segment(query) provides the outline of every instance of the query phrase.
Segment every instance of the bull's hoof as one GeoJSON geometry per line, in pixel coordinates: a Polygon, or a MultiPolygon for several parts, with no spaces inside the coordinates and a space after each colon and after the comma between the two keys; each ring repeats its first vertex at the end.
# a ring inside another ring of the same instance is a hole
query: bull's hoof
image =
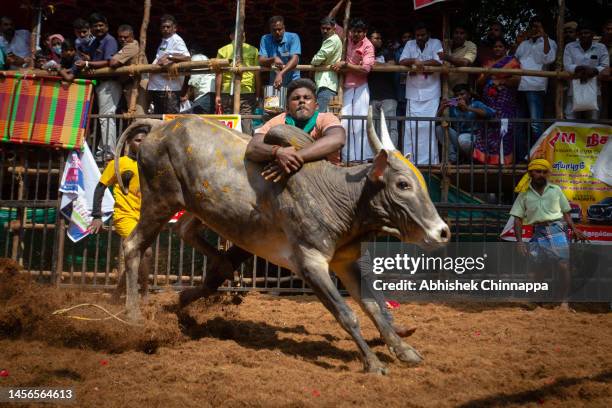
{"type": "Polygon", "coordinates": [[[205,296],[205,294],[201,287],[197,287],[195,288],[190,288],[182,290],[179,295],[179,308],[183,308],[187,306],[197,300],[205,296]]]}
{"type": "Polygon", "coordinates": [[[365,363],[364,368],[364,372],[370,374],[382,375],[386,375],[390,372],[388,370],[380,361],[376,360],[377,361],[370,361],[365,363]]]}
{"type": "Polygon", "coordinates": [[[410,346],[406,344],[404,344],[398,347],[390,347],[390,351],[401,361],[410,365],[417,365],[422,362],[424,358],[420,353],[410,346]]]}

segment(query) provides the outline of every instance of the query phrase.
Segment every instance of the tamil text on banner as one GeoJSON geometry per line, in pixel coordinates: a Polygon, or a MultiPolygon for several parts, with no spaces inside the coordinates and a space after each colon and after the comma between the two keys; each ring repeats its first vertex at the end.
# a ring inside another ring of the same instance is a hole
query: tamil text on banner
{"type": "MultiPolygon", "coordinates": [[[[236,115],[230,114],[226,115],[222,114],[218,115],[196,114],[198,115],[190,114],[186,115],[178,114],[165,114],[162,119],[168,121],[174,119],[178,117],[189,116],[195,116],[208,119],[216,120],[220,122],[227,127],[242,132],[241,123],[241,115],[236,115]]],[[[181,217],[184,213],[184,209],[175,214],[169,221],[169,223],[176,223],[181,217]]]]}
{"type": "Polygon", "coordinates": [[[414,0],[414,9],[417,10],[424,7],[443,2],[447,1],[449,0],[414,0]]]}
{"type": "Polygon", "coordinates": [[[163,115],[163,120],[172,120],[176,118],[185,116],[194,117],[194,116],[218,121],[225,125],[226,127],[242,132],[241,123],[241,116],[238,114],[222,114],[218,115],[210,114],[185,114],[187,115],[179,114],[167,114],[163,115]]]}
{"type": "Polygon", "coordinates": [[[81,149],[87,127],[92,100],[93,83],[89,80],[77,79],[72,82],[67,82],[55,77],[36,77],[15,72],[3,72],[0,76],[0,140],[4,142],[24,143],[53,146],[68,149],[81,149]]]}
{"type": "MultiPolygon", "coordinates": [[[[552,164],[553,168],[549,181],[560,186],[570,203],[572,219],[588,237],[592,242],[612,244],[612,187],[610,183],[612,178],[612,151],[610,137],[612,126],[557,122],[548,128],[537,141],[530,153],[532,158],[545,158],[552,164]]],[[[502,234],[503,239],[514,240],[511,217],[502,234]]],[[[531,229],[526,227],[524,231],[526,239],[531,237],[531,229]]]]}

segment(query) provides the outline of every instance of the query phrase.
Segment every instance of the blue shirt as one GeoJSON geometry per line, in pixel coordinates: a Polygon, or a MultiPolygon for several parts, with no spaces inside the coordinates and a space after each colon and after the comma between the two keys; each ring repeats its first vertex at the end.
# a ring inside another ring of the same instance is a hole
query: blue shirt
{"type": "MultiPolygon", "coordinates": [[[[293,55],[301,56],[301,45],[299,36],[295,33],[285,32],[281,43],[274,41],[272,34],[267,34],[261,37],[259,55],[266,58],[279,57],[286,65],[293,55]]],[[[283,86],[287,86],[287,84],[293,80],[300,78],[300,71],[294,70],[286,74],[283,81],[283,86]]],[[[270,86],[274,83],[276,72],[270,72],[270,86]]]]}
{"type": "Polygon", "coordinates": [[[101,61],[110,60],[114,54],[116,54],[118,50],[118,43],[114,37],[107,33],[102,39],[96,38],[91,44],[88,50],[92,61],[101,61]]]}
{"type": "MultiPolygon", "coordinates": [[[[478,119],[476,113],[469,111],[463,111],[452,105],[449,109],[449,113],[450,117],[465,120],[465,122],[454,122],[454,128],[460,133],[469,133],[481,127],[481,124],[474,122],[469,122],[478,119]]],[[[489,107],[480,101],[478,100],[472,99],[469,106],[476,109],[483,109],[486,113],[486,119],[493,118],[495,115],[495,110],[489,107]]]]}

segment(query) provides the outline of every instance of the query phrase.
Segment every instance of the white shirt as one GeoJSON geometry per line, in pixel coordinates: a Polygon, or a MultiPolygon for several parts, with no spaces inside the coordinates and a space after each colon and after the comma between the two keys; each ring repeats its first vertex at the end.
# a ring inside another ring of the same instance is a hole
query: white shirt
{"type": "MultiPolygon", "coordinates": [[[[5,50],[5,54],[12,53],[17,56],[22,58],[31,57],[30,38],[31,38],[29,30],[16,30],[12,39],[10,43],[3,37],[5,36],[0,35],[0,46],[5,50]]],[[[10,69],[17,69],[22,68],[17,66],[11,66],[10,69]]]]}
{"type": "MultiPolygon", "coordinates": [[[[516,50],[515,56],[519,61],[521,65],[521,69],[530,70],[543,70],[547,64],[554,62],[556,57],[557,45],[554,40],[548,39],[550,46],[549,52],[544,54],[544,39],[540,37],[534,41],[530,39],[523,41],[516,50]]],[[[520,91],[546,91],[547,87],[547,78],[543,77],[523,76],[522,75],[518,89],[520,91]]]]}
{"type": "MultiPolygon", "coordinates": [[[[156,64],[163,55],[174,55],[191,56],[184,41],[179,35],[175,33],[171,36],[169,38],[163,39],[157,50],[156,57],[152,64],[156,64]]],[[[179,76],[171,79],[167,74],[151,74],[148,85],[148,90],[157,91],[180,91],[184,82],[184,76],[179,76]]]]}
{"type": "Polygon", "coordinates": [[[563,61],[565,70],[569,72],[574,73],[577,66],[587,66],[595,68],[600,72],[609,66],[609,55],[606,46],[600,43],[593,42],[591,46],[587,51],[583,49],[578,40],[567,44],[564,51],[563,61]]]}
{"type": "MultiPolygon", "coordinates": [[[[420,101],[436,99],[440,98],[441,94],[440,76],[439,73],[430,73],[422,74],[421,73],[414,75],[407,75],[406,84],[406,99],[420,101]]],[[[442,43],[437,39],[430,38],[425,45],[424,49],[421,51],[415,40],[408,41],[403,50],[400,57],[400,62],[404,59],[416,59],[421,61],[434,60],[441,62],[437,53],[443,51],[442,43]]]]}
{"type": "MultiPolygon", "coordinates": [[[[195,100],[206,94],[211,92],[215,92],[215,74],[210,74],[192,74],[189,80],[188,85],[194,87],[195,91],[195,100]]],[[[192,61],[205,61],[209,59],[206,56],[202,54],[197,54],[192,56],[192,61]]]]}

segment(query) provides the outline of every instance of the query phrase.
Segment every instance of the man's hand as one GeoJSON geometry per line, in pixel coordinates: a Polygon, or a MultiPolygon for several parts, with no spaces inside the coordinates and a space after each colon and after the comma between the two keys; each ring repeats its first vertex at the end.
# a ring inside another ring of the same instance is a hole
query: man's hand
{"type": "Polygon", "coordinates": [[[97,234],[103,227],[103,221],[99,218],[95,218],[92,222],[88,230],[90,234],[97,234]]]}
{"type": "Polygon", "coordinates": [[[303,159],[298,153],[292,145],[288,147],[282,147],[277,150],[276,155],[276,162],[286,174],[290,174],[294,172],[299,170],[303,164],[303,159]]]}
{"type": "Polygon", "coordinates": [[[274,162],[267,164],[261,174],[265,180],[274,182],[275,183],[280,181],[284,177],[285,173],[277,163],[274,162]]]}
{"type": "Polygon", "coordinates": [[[344,61],[339,61],[331,65],[331,69],[335,72],[337,73],[341,71],[346,65],[346,62],[344,61]]]}
{"type": "Polygon", "coordinates": [[[168,57],[167,55],[164,55],[158,60],[157,64],[163,66],[165,66],[171,64],[172,62],[168,57]]]}
{"type": "Polygon", "coordinates": [[[279,72],[277,72],[275,77],[274,84],[273,83],[274,88],[279,89],[281,88],[283,81],[283,74],[279,72]]]}
{"type": "Polygon", "coordinates": [[[79,69],[83,69],[86,65],[86,61],[84,60],[79,60],[75,62],[75,66],[79,68],[79,69]]]}
{"type": "Polygon", "coordinates": [[[277,68],[279,69],[283,69],[285,65],[281,58],[277,56],[275,56],[273,61],[272,66],[277,68]]]}
{"type": "Polygon", "coordinates": [[[218,106],[222,106],[222,99],[220,95],[219,96],[215,96],[215,109],[218,106]]]}
{"type": "Polygon", "coordinates": [[[583,242],[588,241],[588,239],[584,233],[574,227],[572,229],[573,237],[572,237],[574,241],[579,241],[583,242]]]}
{"type": "Polygon", "coordinates": [[[446,61],[446,60],[448,57],[448,55],[443,51],[437,53],[439,57],[442,61],[446,61]]]}

